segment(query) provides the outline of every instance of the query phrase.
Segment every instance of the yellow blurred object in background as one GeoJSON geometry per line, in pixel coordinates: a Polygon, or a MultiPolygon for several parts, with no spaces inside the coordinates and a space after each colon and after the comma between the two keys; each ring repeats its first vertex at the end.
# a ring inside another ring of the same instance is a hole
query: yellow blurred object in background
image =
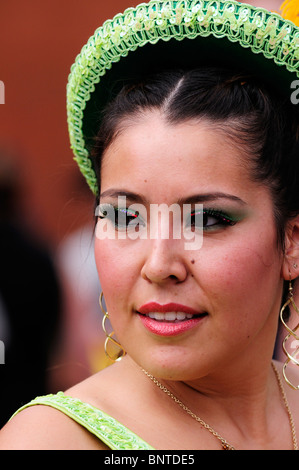
{"type": "Polygon", "coordinates": [[[280,8],[281,12],[281,16],[286,19],[291,21],[298,26],[299,26],[299,1],[297,0],[285,0],[282,4],[280,8]]]}

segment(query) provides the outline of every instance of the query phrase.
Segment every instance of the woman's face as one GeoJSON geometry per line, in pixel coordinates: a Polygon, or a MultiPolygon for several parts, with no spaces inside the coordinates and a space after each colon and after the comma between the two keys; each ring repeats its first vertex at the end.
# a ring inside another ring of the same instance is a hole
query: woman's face
{"type": "Polygon", "coordinates": [[[272,201],[267,187],[250,180],[244,151],[207,122],[192,121],[174,125],[167,123],[158,111],[151,111],[125,126],[105,152],[101,177],[100,218],[96,229],[95,252],[99,276],[111,322],[117,338],[129,355],[140,365],[159,377],[190,380],[201,377],[238,361],[242,364],[256,360],[267,351],[271,354],[275,337],[282,287],[282,254],[278,248],[272,201]],[[181,208],[180,216],[175,216],[186,236],[174,236],[172,215],[168,218],[162,212],[155,217],[157,205],[168,207],[174,204],[181,208]],[[113,216],[116,210],[116,231],[113,239],[113,216]],[[193,244],[186,235],[196,236],[193,244]],[[119,205],[121,195],[126,206],[119,205]],[[169,236],[164,231],[167,225],[169,236]]]}

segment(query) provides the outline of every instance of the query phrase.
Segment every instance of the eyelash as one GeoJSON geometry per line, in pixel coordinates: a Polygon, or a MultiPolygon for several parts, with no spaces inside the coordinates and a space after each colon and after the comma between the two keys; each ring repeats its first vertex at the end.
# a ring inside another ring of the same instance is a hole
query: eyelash
{"type": "Polygon", "coordinates": [[[207,231],[208,230],[212,230],[214,226],[215,227],[219,227],[220,226],[224,227],[231,226],[235,225],[237,222],[231,218],[231,217],[220,210],[208,209],[204,209],[201,211],[193,212],[190,214],[191,224],[193,226],[194,222],[192,224],[192,218],[197,216],[195,215],[199,214],[202,215],[203,226],[203,230],[207,231]],[[207,219],[209,217],[217,219],[217,223],[209,225],[204,225],[204,221],[205,215],[207,219]]]}
{"type": "MultiPolygon", "coordinates": [[[[129,210],[128,208],[119,208],[109,204],[99,205],[99,211],[101,215],[97,215],[101,219],[108,218],[113,222],[117,230],[128,230],[130,225],[135,228],[137,226],[145,226],[144,220],[140,217],[138,211],[129,210]],[[119,224],[119,216],[125,216],[125,223],[119,224]],[[133,224],[134,220],[137,222],[133,224]]],[[[194,229],[201,228],[195,225],[197,215],[199,215],[203,223],[203,231],[214,230],[220,227],[226,228],[224,227],[234,226],[237,222],[227,214],[220,210],[210,209],[203,209],[202,211],[192,211],[187,220],[187,225],[194,229]],[[206,225],[208,217],[216,219],[216,223],[206,225]]]]}

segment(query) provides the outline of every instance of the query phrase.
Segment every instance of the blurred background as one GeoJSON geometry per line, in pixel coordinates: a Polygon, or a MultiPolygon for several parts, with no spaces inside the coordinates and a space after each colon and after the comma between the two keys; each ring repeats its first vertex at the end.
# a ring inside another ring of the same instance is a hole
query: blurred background
{"type": "MultiPolygon", "coordinates": [[[[93,258],[93,222],[94,200],[72,159],[66,124],[65,93],[68,74],[74,59],[93,32],[106,19],[131,6],[135,6],[141,2],[130,0],[87,0],[83,1],[73,0],[0,0],[0,79],[5,85],[5,104],[0,105],[0,340],[5,344],[5,364],[0,364],[0,428],[20,405],[41,394],[62,390],[107,365],[103,350],[103,338],[101,330],[101,313],[98,304],[100,289],[93,258]]],[[[269,0],[252,1],[248,3],[277,11],[281,1],[269,0]]]]}

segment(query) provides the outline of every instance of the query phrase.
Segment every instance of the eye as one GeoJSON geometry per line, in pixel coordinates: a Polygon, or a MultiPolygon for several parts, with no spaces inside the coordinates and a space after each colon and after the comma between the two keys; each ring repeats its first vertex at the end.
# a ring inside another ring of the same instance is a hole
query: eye
{"type": "Polygon", "coordinates": [[[139,212],[137,211],[133,211],[129,209],[125,208],[115,208],[115,227],[118,229],[134,229],[138,228],[141,223],[141,219],[139,216],[139,212]]]}
{"type": "Polygon", "coordinates": [[[230,216],[226,214],[221,211],[210,209],[202,209],[204,210],[196,211],[192,212],[189,217],[189,225],[194,231],[197,227],[207,231],[208,230],[235,225],[237,223],[230,216]]]}
{"type": "Polygon", "coordinates": [[[98,215],[100,219],[109,219],[115,228],[117,230],[122,231],[133,230],[137,231],[142,226],[146,226],[138,211],[132,210],[128,208],[122,207],[115,207],[109,204],[100,205],[98,211],[98,215]]]}

